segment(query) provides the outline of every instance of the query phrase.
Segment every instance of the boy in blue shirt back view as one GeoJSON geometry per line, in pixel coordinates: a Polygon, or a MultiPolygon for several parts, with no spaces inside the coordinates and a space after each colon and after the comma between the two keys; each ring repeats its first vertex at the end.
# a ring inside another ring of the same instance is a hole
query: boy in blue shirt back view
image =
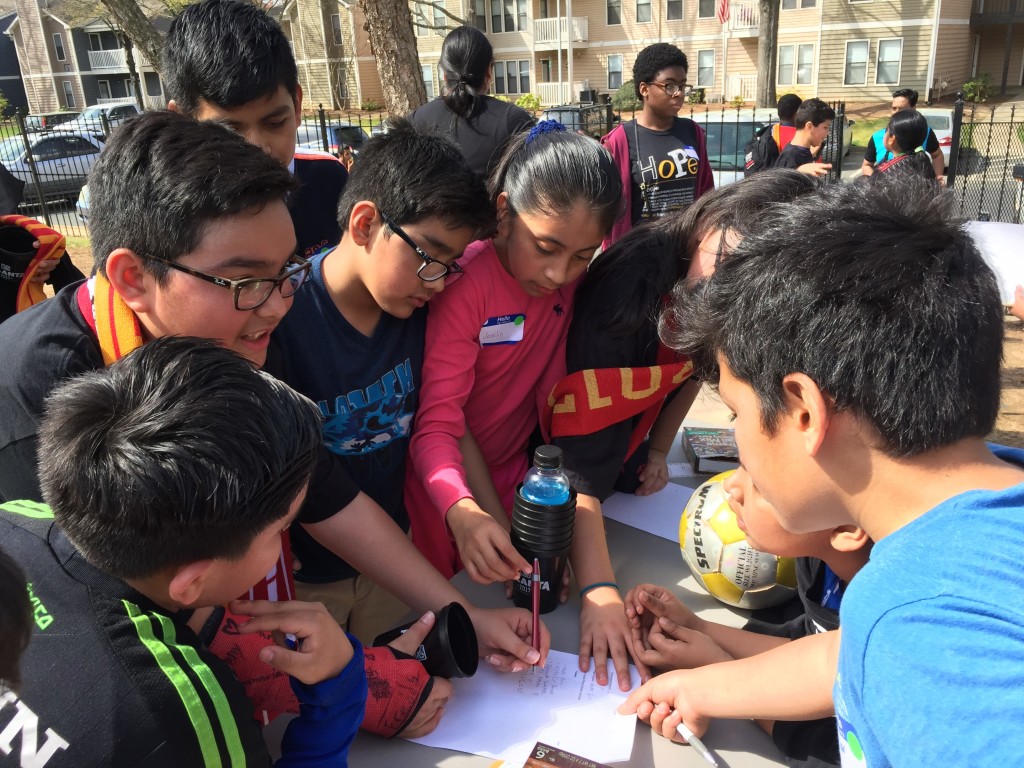
{"type": "Polygon", "coordinates": [[[738,713],[723,685],[706,697],[691,697],[675,672],[656,679],[631,696],[627,706],[669,737],[681,719],[699,735],[713,716],[793,718],[829,714],[834,704],[843,766],[1013,765],[1024,750],[1024,612],[1024,581],[1018,561],[1024,546],[1024,450],[992,448],[984,442],[998,415],[1003,314],[996,278],[952,211],[953,198],[923,181],[908,178],[874,185],[841,185],[791,203],[773,225],[741,242],[698,294],[677,293],[667,327],[680,329],[669,342],[692,356],[704,374],[718,382],[721,398],[736,414],[736,440],[754,487],[775,508],[782,527],[797,533],[850,523],[860,526],[875,543],[869,563],[854,577],[843,598],[840,631],[796,640],[779,649],[770,676],[761,663],[734,664],[744,687],[765,692],[762,703],[738,713]],[[789,693],[784,701],[774,701],[782,684],[789,693]]]}

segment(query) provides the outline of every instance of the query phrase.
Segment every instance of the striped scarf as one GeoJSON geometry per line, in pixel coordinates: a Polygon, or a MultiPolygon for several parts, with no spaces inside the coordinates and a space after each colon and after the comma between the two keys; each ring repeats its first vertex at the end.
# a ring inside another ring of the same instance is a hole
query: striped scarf
{"type": "Polygon", "coordinates": [[[20,312],[42,301],[46,298],[42,285],[32,281],[42,261],[61,259],[65,253],[65,237],[60,233],[33,219],[18,215],[0,215],[0,225],[8,225],[20,227],[30,233],[40,245],[24,272],[18,288],[15,311],[20,312]]]}

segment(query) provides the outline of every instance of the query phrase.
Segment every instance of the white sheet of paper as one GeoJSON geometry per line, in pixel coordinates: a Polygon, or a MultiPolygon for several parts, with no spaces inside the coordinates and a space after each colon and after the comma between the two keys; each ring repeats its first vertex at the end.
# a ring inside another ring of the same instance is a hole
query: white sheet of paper
{"type": "Polygon", "coordinates": [[[613,493],[602,505],[603,516],[677,543],[679,542],[679,525],[683,510],[693,492],[692,488],[669,482],[661,491],[649,496],[638,496],[634,494],[613,493]]]}
{"type": "Polygon", "coordinates": [[[667,465],[669,474],[669,478],[692,477],[696,477],[696,474],[690,464],[685,462],[679,463],[668,462],[667,465]]]}
{"type": "MultiPolygon", "coordinates": [[[[627,761],[631,754],[635,732],[636,716],[619,715],[615,710],[629,694],[619,691],[613,668],[609,664],[609,685],[601,686],[595,682],[593,667],[586,673],[579,672],[577,655],[551,650],[545,667],[516,674],[500,673],[483,663],[473,678],[453,679],[454,694],[437,729],[429,735],[411,740],[420,744],[504,760],[510,766],[524,764],[538,740],[601,763],[627,761]]],[[[631,679],[639,680],[635,668],[631,667],[631,679]]]]}

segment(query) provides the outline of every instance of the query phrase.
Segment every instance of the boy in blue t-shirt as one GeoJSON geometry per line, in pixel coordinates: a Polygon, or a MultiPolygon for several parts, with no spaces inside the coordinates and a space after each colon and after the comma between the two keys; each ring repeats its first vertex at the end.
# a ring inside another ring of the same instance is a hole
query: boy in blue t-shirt
{"type": "MultiPolygon", "coordinates": [[[[863,530],[853,525],[842,525],[821,531],[790,533],[779,525],[774,508],[755,489],[749,475],[742,466],[723,481],[723,487],[749,544],[762,551],[797,559],[797,590],[803,613],[781,624],[753,619],[742,629],[700,619],[668,589],[652,584],[639,584],[626,595],[626,611],[634,631],[635,652],[639,661],[659,670],[688,669],[754,656],[798,638],[838,629],[842,593],[853,577],[869,560],[870,542],[863,530]]],[[[821,718],[812,720],[787,722],[764,719],[759,721],[785,756],[789,765],[814,768],[839,764],[835,718],[821,718]]],[[[721,678],[705,674],[699,683],[713,687],[728,683],[732,668],[725,663],[716,668],[721,678]]]]}
{"type": "Polygon", "coordinates": [[[714,716],[790,719],[836,712],[842,766],[1016,765],[1024,748],[1020,723],[1024,716],[1024,582],[1018,562],[1024,547],[1024,451],[986,445],[998,412],[1003,313],[996,278],[951,209],[955,200],[923,181],[903,180],[875,185],[840,185],[790,204],[766,230],[743,240],[699,294],[677,295],[668,320],[674,346],[691,355],[736,415],[736,437],[745,468],[786,529],[797,533],[842,524],[857,524],[875,541],[870,562],[855,576],[842,601],[842,629],[797,640],[761,656],[734,662],[736,682],[761,693],[760,702],[732,702],[728,685],[691,697],[686,677],[714,671],[717,665],[660,676],[634,693],[625,706],[670,738],[681,720],[700,735],[714,716]]]}
{"type": "MultiPolygon", "coordinates": [[[[378,504],[406,532],[410,522],[403,503],[406,455],[419,394],[427,303],[457,270],[456,261],[470,242],[493,225],[495,215],[482,181],[472,171],[455,146],[441,137],[418,132],[405,121],[395,121],[389,132],[365,144],[338,209],[343,235],[336,247],[313,258],[309,283],[273,336],[269,368],[318,404],[324,417],[324,442],[362,493],[378,504]]],[[[342,625],[367,642],[395,625],[408,609],[360,572],[359,564],[350,564],[316,541],[309,531],[297,525],[292,532],[294,548],[302,567],[296,573],[296,591],[301,599],[322,601],[342,625]]]]}

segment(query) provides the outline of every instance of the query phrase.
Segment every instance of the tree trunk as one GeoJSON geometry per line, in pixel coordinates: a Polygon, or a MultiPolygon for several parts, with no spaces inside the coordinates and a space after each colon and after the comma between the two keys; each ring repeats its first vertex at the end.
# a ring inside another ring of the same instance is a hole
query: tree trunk
{"type": "Polygon", "coordinates": [[[359,6],[367,20],[365,25],[382,84],[385,106],[391,114],[397,116],[404,115],[426,102],[426,93],[419,62],[415,35],[413,31],[412,14],[407,0],[359,0],[359,6]]]}
{"type": "Polygon", "coordinates": [[[129,75],[134,87],[137,106],[141,112],[145,110],[144,93],[134,54],[134,46],[130,37],[121,31],[117,31],[116,33],[125,51],[126,59],[126,64],[129,71],[129,75]]]}
{"type": "Polygon", "coordinates": [[[759,108],[774,108],[776,104],[776,78],[780,0],[759,0],[757,99],[755,104],[759,108]]]}
{"type": "Polygon", "coordinates": [[[161,59],[163,44],[162,37],[139,7],[137,0],[101,0],[102,4],[110,12],[117,24],[127,35],[148,60],[155,70],[159,73],[162,67],[161,59]]]}

